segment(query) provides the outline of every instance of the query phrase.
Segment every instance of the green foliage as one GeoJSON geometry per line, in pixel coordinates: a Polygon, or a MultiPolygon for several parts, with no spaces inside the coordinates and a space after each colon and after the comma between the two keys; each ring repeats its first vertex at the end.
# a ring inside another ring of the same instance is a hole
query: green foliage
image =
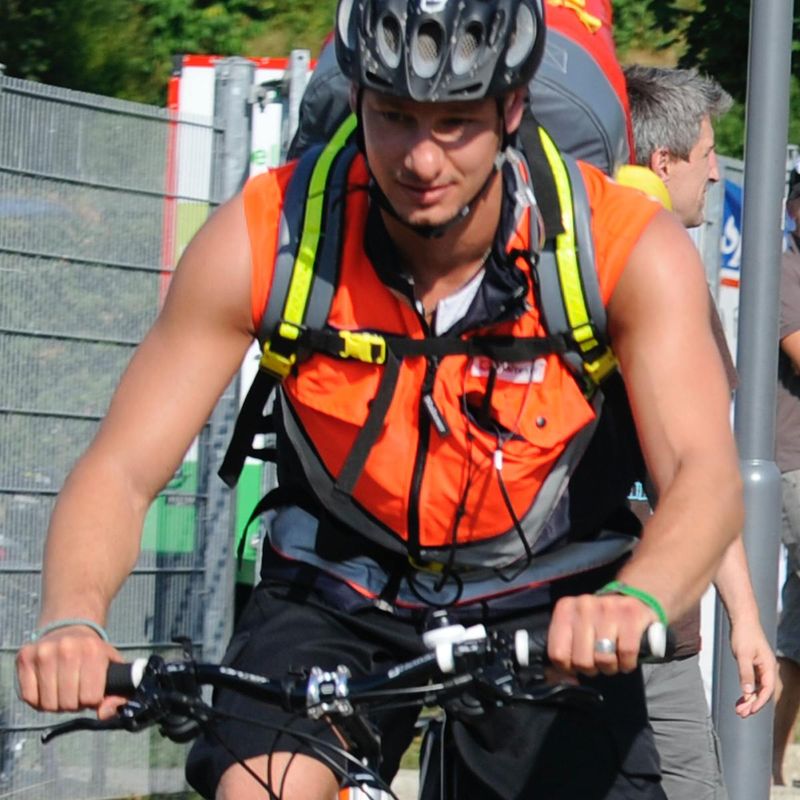
{"type": "Polygon", "coordinates": [[[747,71],[744,67],[748,50],[750,4],[735,0],[702,0],[692,8],[674,0],[667,3],[651,1],[656,22],[663,31],[680,30],[685,44],[684,51],[679,61],[679,67],[697,67],[717,80],[739,101],[743,101],[746,93],[747,71]]]}
{"type": "Polygon", "coordinates": [[[163,104],[166,86],[172,66],[172,56],[183,53],[199,53],[229,55],[242,53],[246,39],[276,11],[276,0],[212,2],[205,0],[39,0],[0,0],[0,61],[6,64],[8,74],[61,86],[145,102],[163,104]]]}
{"type": "Polygon", "coordinates": [[[635,52],[637,55],[643,51],[658,51],[666,48],[673,44],[673,35],[662,31],[657,25],[651,0],[614,0],[612,4],[613,10],[614,37],[620,58],[624,59],[635,52]]]}
{"type": "MultiPolygon", "coordinates": [[[[745,106],[747,91],[747,62],[749,46],[751,4],[733,0],[644,0],[658,29],[666,35],[673,35],[682,42],[678,66],[695,68],[717,79],[734,98],[736,102],[730,113],[716,125],[717,143],[720,153],[741,158],[744,146],[745,106]]],[[[794,14],[792,82],[790,104],[789,142],[800,142],[800,88],[797,77],[798,57],[800,50],[800,15],[794,14]]],[[[633,0],[629,0],[625,5],[636,4],[633,0]]]]}
{"type": "Polygon", "coordinates": [[[336,0],[293,0],[276,10],[268,25],[249,39],[247,52],[252,55],[281,56],[288,55],[293,48],[309,49],[314,57],[318,55],[325,37],[333,28],[336,0]]]}

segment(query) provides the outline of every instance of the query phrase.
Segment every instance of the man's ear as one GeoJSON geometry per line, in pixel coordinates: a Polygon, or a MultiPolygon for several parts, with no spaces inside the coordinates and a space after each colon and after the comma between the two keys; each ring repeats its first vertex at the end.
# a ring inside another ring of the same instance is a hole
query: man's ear
{"type": "Polygon", "coordinates": [[[662,181],[667,182],[669,179],[671,162],[672,160],[669,151],[664,147],[659,147],[651,154],[649,162],[647,165],[662,181]]]}
{"type": "Polygon", "coordinates": [[[355,84],[351,83],[349,91],[349,103],[351,112],[356,113],[358,110],[358,89],[355,84]]]}
{"type": "Polygon", "coordinates": [[[513,134],[520,126],[524,110],[527,97],[527,87],[519,87],[505,96],[503,100],[503,109],[505,124],[505,129],[508,134],[513,134]]]}

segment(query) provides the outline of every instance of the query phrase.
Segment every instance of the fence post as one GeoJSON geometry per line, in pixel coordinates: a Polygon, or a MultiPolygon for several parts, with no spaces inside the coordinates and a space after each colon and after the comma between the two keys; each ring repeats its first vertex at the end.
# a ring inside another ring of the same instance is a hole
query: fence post
{"type": "MultiPolygon", "coordinates": [[[[791,0],[752,0],[750,15],[741,279],[737,366],[740,376],[735,412],[735,428],[743,475],[746,513],[744,539],[754,589],[767,637],[775,641],[779,540],[781,509],[781,480],[774,458],[779,272],[781,248],[781,208],[785,178],[784,156],[787,142],[789,83],[793,10],[791,0]]],[[[739,720],[733,706],[740,693],[738,671],[729,649],[727,625],[718,624],[715,645],[717,679],[714,686],[714,717],[721,738],[724,773],[730,800],[765,800],[769,797],[773,710],[771,703],[752,719],[739,720]]]]}
{"type": "MultiPolygon", "coordinates": [[[[206,519],[197,521],[206,534],[197,538],[204,543],[204,583],[205,613],[203,621],[203,657],[209,660],[219,660],[223,655],[233,627],[235,568],[235,492],[228,489],[216,475],[230,437],[238,409],[238,377],[231,384],[222,395],[211,416],[206,434],[208,456],[201,465],[207,498],[206,519]]],[[[220,145],[212,155],[212,184],[215,202],[224,202],[240,190],[249,173],[251,117],[251,107],[248,101],[255,70],[254,62],[243,58],[234,57],[220,61],[215,70],[215,119],[224,127],[220,145]]]]}
{"type": "Polygon", "coordinates": [[[310,60],[310,51],[301,49],[291,50],[289,65],[284,83],[285,87],[284,91],[288,96],[288,102],[287,125],[285,131],[285,147],[282,152],[285,153],[294,136],[298,126],[301,100],[308,80],[308,71],[310,60]]]}

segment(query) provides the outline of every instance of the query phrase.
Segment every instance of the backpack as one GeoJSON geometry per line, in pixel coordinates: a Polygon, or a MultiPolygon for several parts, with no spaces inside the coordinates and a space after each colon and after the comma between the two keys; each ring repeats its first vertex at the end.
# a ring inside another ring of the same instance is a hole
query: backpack
{"type": "MultiPolygon", "coordinates": [[[[611,176],[617,167],[630,161],[634,151],[631,119],[624,76],[616,56],[612,33],[612,13],[610,0],[546,0],[546,18],[547,32],[543,59],[529,86],[530,108],[537,123],[545,128],[563,153],[593,164],[611,176]]],[[[288,159],[296,158],[312,145],[326,142],[349,114],[349,82],[338,69],[333,41],[329,40],[323,48],[302,99],[297,130],[288,150],[288,159]]]]}
{"type": "Polygon", "coordinates": [[[633,132],[624,74],[617,59],[612,30],[612,12],[610,0],[546,0],[547,35],[543,59],[529,86],[531,111],[538,122],[546,128],[562,151],[595,165],[611,176],[621,164],[630,162],[633,154],[633,132]]]}

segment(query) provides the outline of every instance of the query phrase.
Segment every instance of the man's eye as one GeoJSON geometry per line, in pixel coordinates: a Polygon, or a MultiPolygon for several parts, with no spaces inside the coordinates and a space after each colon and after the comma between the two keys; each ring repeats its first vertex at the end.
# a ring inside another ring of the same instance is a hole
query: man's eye
{"type": "Polygon", "coordinates": [[[386,121],[395,124],[399,124],[405,121],[405,115],[399,112],[393,111],[389,111],[385,110],[380,112],[381,117],[386,121]]]}
{"type": "Polygon", "coordinates": [[[464,128],[468,124],[469,120],[462,118],[450,118],[445,120],[441,123],[441,127],[448,129],[464,128]]]}

